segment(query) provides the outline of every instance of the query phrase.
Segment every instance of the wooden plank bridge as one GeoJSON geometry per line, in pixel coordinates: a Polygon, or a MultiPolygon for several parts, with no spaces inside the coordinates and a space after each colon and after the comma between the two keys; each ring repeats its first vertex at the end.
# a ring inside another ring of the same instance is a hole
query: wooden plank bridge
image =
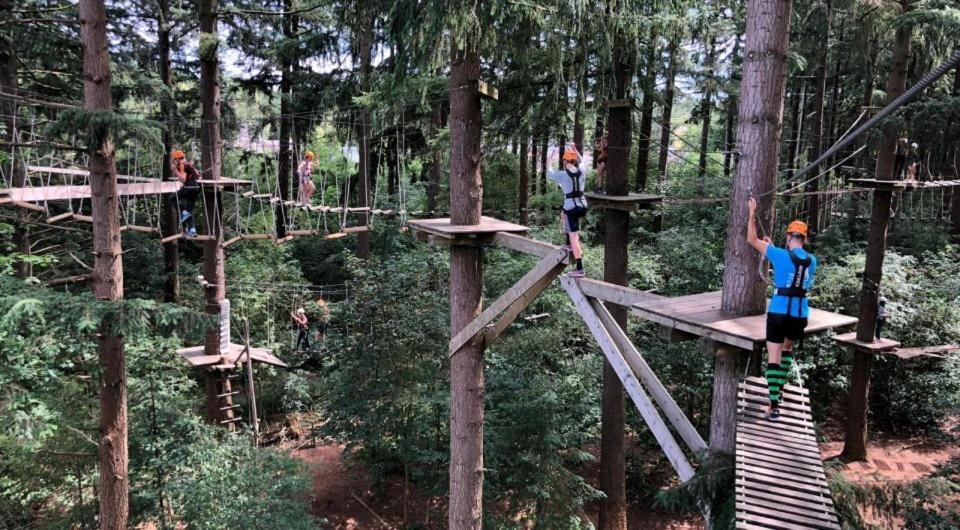
{"type": "Polygon", "coordinates": [[[782,392],[781,417],[776,423],[765,419],[765,409],[769,401],[766,379],[757,377],[748,377],[739,383],[736,460],[736,529],[775,529],[800,530],[811,529],[840,530],[825,474],[811,414],[808,390],[787,384],[782,392]]]}

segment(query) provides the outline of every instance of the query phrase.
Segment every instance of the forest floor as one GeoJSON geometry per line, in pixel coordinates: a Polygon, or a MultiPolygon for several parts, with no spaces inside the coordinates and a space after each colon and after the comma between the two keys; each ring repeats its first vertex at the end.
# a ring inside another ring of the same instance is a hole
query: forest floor
{"type": "MultiPolygon", "coordinates": [[[[374,491],[372,479],[359,463],[353,461],[344,445],[322,441],[316,446],[292,450],[291,455],[309,465],[314,481],[311,502],[314,514],[326,518],[330,527],[336,530],[399,529],[410,525],[429,529],[446,527],[443,500],[420,495],[413,486],[404,484],[402,477],[390,477],[379,491],[374,491]]],[[[946,438],[940,440],[925,436],[894,436],[882,433],[871,434],[867,461],[844,465],[843,472],[847,479],[854,482],[910,481],[929,476],[939,465],[960,454],[960,446],[946,438]]],[[[630,505],[630,527],[640,529],[687,530],[704,528],[702,522],[697,516],[684,516],[653,509],[647,503],[635,502],[630,505]]],[[[835,457],[842,449],[842,432],[831,429],[828,433],[829,441],[821,444],[822,455],[827,459],[835,457]]],[[[595,486],[598,466],[594,462],[579,471],[595,486]]],[[[944,427],[945,432],[955,432],[960,425],[960,417],[954,417],[944,427]]],[[[597,506],[585,509],[585,517],[595,524],[597,520],[597,506]]]]}

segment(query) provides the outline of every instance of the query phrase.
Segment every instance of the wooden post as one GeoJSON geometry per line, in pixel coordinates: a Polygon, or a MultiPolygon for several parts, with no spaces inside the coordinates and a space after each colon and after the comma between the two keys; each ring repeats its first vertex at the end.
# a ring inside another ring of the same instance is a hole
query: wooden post
{"type": "MultiPolygon", "coordinates": [[[[450,443],[448,528],[460,530],[482,530],[482,500],[484,469],[483,451],[484,393],[483,348],[476,337],[451,356],[450,381],[450,443]]],[[[477,43],[468,37],[462,44],[451,38],[451,66],[449,82],[450,106],[450,197],[451,223],[459,225],[476,225],[480,222],[482,207],[482,178],[480,172],[482,123],[481,102],[476,86],[480,76],[480,56],[477,43]]],[[[450,247],[450,293],[451,337],[455,336],[480,314],[482,306],[483,269],[481,247],[455,245],[450,247]]]]}
{"type": "MultiPolygon", "coordinates": [[[[129,510],[127,391],[123,337],[111,333],[109,323],[98,334],[98,348],[101,373],[99,441],[100,503],[100,529],[122,530],[128,526],[129,510]]],[[[90,146],[89,166],[93,223],[94,267],[94,295],[98,301],[119,302],[123,299],[122,252],[117,197],[116,159],[112,130],[106,125],[98,132],[99,144],[90,146]]],[[[111,76],[108,47],[106,10],[103,0],[82,0],[79,5],[83,51],[84,106],[87,112],[112,113],[111,76]]]]}
{"type": "MultiPolygon", "coordinates": [[[[172,43],[169,0],[158,0],[156,17],[160,80],[171,92],[162,94],[160,103],[163,126],[162,139],[164,151],[161,168],[161,178],[166,182],[174,179],[169,157],[173,147],[173,136],[174,118],[177,113],[177,105],[172,93],[174,89],[170,56],[172,43]]],[[[169,303],[180,303],[179,257],[178,240],[166,238],[179,233],[179,214],[175,194],[167,194],[162,197],[161,226],[161,238],[166,239],[163,245],[164,267],[164,277],[163,300],[169,303]]]]}
{"type": "MultiPolygon", "coordinates": [[[[604,363],[601,414],[601,424],[600,489],[606,494],[600,510],[599,525],[600,530],[627,530],[627,510],[625,484],[625,412],[624,387],[613,366],[607,359],[604,363]]],[[[608,107],[608,140],[609,152],[607,164],[606,189],[609,195],[626,195],[630,192],[628,178],[632,137],[631,106],[608,107]]],[[[604,280],[609,283],[623,286],[627,285],[630,214],[625,211],[608,208],[604,212],[605,217],[604,264],[604,280]]],[[[615,98],[626,99],[628,82],[632,75],[630,58],[626,55],[628,46],[621,42],[614,50],[615,98]]],[[[627,309],[621,306],[613,306],[609,311],[619,327],[625,328],[627,323],[627,309]]]]}
{"type": "Polygon", "coordinates": [[[257,409],[255,386],[250,341],[249,321],[245,318],[243,319],[244,329],[244,344],[246,353],[247,393],[251,424],[254,432],[253,441],[254,448],[259,445],[259,421],[257,409]]]}
{"type": "MultiPolygon", "coordinates": [[[[773,194],[779,161],[791,10],[791,0],[749,0],[747,6],[746,27],[737,135],[740,157],[732,189],[725,250],[725,266],[721,307],[723,311],[738,316],[762,313],[765,309],[765,285],[756,273],[758,254],[746,241],[747,200],[750,195],[758,195],[760,222],[768,227],[773,208],[773,194]]],[[[715,358],[714,391],[712,410],[710,448],[712,454],[732,456],[735,450],[736,408],[736,353],[723,347],[715,358]]]]}
{"type": "MultiPolygon", "coordinates": [[[[358,207],[368,207],[371,182],[376,173],[371,155],[371,111],[364,107],[360,109],[359,138],[358,191],[358,207]]],[[[360,66],[360,78],[361,90],[367,90],[370,85],[370,77],[372,70],[372,57],[375,17],[373,13],[367,12],[361,12],[362,26],[357,32],[360,66]]],[[[370,258],[371,236],[369,232],[362,232],[357,234],[357,256],[365,260],[370,258]]],[[[358,223],[364,226],[369,224],[368,212],[364,212],[359,215],[358,223]]]]}
{"type": "MultiPolygon", "coordinates": [[[[866,260],[863,275],[857,329],[857,340],[871,343],[874,337],[877,305],[882,278],[882,271],[893,191],[879,186],[874,191],[866,260]]],[[[857,350],[853,357],[853,375],[848,403],[848,413],[842,458],[849,461],[867,459],[867,418],[872,354],[857,350]]],[[[911,51],[912,27],[901,23],[896,32],[890,74],[886,88],[886,99],[888,103],[901,95],[905,90],[911,51]]],[[[878,153],[876,168],[876,180],[894,180],[895,152],[898,135],[895,131],[885,135],[878,153]]],[[[901,0],[904,15],[910,8],[910,0],[901,0]]]]}

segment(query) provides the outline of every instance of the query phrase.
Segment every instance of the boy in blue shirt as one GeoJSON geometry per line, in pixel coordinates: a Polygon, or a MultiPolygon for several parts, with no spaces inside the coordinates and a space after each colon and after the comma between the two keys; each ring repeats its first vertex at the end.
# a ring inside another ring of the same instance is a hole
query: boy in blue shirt
{"type": "Polygon", "coordinates": [[[782,389],[793,363],[792,342],[802,339],[809,314],[809,307],[806,293],[811,288],[817,264],[817,259],[803,248],[808,235],[807,224],[797,220],[790,223],[787,229],[786,249],[776,247],[769,238],[758,239],[755,218],[757,203],[751,196],[748,203],[749,215],[748,219],[747,242],[765,256],[773,265],[775,293],[769,304],[767,313],[766,338],[768,353],[767,377],[770,400],[768,418],[774,421],[779,419],[779,405],[782,389]]]}

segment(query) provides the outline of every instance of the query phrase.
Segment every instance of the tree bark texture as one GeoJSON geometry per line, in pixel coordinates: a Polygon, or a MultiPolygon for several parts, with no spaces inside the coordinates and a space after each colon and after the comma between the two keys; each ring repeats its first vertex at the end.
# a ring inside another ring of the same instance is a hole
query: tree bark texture
{"type": "MultiPolygon", "coordinates": [[[[735,91],[730,91],[727,100],[725,120],[724,147],[723,172],[725,179],[730,177],[731,171],[733,170],[734,156],[733,156],[736,146],[736,139],[735,132],[737,111],[739,104],[739,100],[735,91]]],[[[731,79],[735,81],[740,79],[740,73],[739,69],[740,65],[739,55],[740,51],[740,40],[738,35],[735,41],[731,59],[733,64],[731,76],[731,79]]]]}
{"type": "MultiPolygon", "coordinates": [[[[127,391],[125,365],[124,340],[113,331],[113,323],[105,321],[101,325],[98,339],[98,350],[101,373],[99,442],[98,455],[100,477],[99,492],[101,529],[121,530],[127,528],[129,509],[127,391]]],[[[89,158],[94,255],[94,296],[100,302],[120,302],[123,297],[122,252],[118,203],[115,150],[112,130],[97,131],[97,145],[90,145],[89,158]]],[[[112,113],[110,61],[108,47],[106,11],[103,0],[80,0],[79,9],[83,55],[84,106],[87,112],[112,113]]]]}
{"type": "Polygon", "coordinates": [[[540,183],[539,185],[542,192],[546,194],[547,186],[547,172],[549,171],[548,162],[549,134],[549,130],[547,130],[544,135],[539,153],[540,157],[540,172],[539,179],[540,183]]]}
{"type": "MultiPolygon", "coordinates": [[[[951,222],[951,233],[955,236],[960,236],[960,187],[955,186],[952,191],[952,206],[950,214],[951,222]]],[[[953,167],[955,179],[960,179],[960,142],[956,142],[954,146],[954,152],[953,167]]],[[[952,93],[954,97],[960,97],[960,67],[958,67],[955,72],[953,88],[952,93]]]]}
{"type": "Polygon", "coordinates": [[[707,75],[706,84],[700,110],[702,127],[701,131],[699,151],[698,169],[699,187],[700,197],[705,194],[710,132],[712,123],[712,111],[713,103],[712,98],[713,94],[714,72],[716,48],[716,37],[710,39],[709,49],[707,57],[707,75]]]}
{"type": "MultiPolygon", "coordinates": [[[[374,177],[371,170],[371,112],[365,107],[360,110],[359,136],[358,195],[358,207],[369,207],[369,199],[371,182],[374,177]]],[[[357,37],[358,41],[360,66],[361,90],[367,90],[370,85],[370,75],[372,71],[372,65],[373,33],[375,20],[373,14],[365,14],[365,19],[357,37]]],[[[366,260],[370,258],[371,237],[369,232],[359,232],[357,236],[357,257],[366,260]]],[[[363,226],[368,225],[369,221],[367,213],[360,213],[358,223],[363,226]]]]}
{"type": "Polygon", "coordinates": [[[519,153],[519,184],[518,197],[519,223],[525,227],[529,221],[528,203],[529,197],[529,173],[528,169],[529,153],[529,143],[526,137],[520,138],[519,153]]]}
{"type": "MultiPolygon", "coordinates": [[[[747,200],[750,195],[760,195],[758,211],[761,224],[769,227],[773,208],[773,198],[780,153],[791,5],[789,0],[749,0],[747,14],[737,135],[740,157],[731,195],[731,204],[728,222],[721,310],[736,316],[764,313],[765,307],[765,285],[756,273],[758,254],[746,241],[747,200]]],[[[732,455],[736,448],[730,441],[735,440],[736,404],[735,391],[730,395],[722,391],[736,385],[736,355],[726,353],[716,358],[714,381],[716,399],[712,405],[710,449],[714,455],[732,455]]]]}
{"type": "Polygon", "coordinates": [[[749,0],[747,14],[737,135],[740,158],[731,196],[731,205],[727,228],[722,303],[723,311],[736,315],[760,314],[765,310],[765,286],[756,273],[758,254],[746,241],[747,200],[750,195],[760,195],[758,212],[764,225],[769,226],[773,205],[773,196],[779,160],[779,149],[782,127],[787,45],[789,37],[791,2],[782,0],[749,0]]]}
{"type": "MultiPolygon", "coordinates": [[[[625,484],[625,405],[623,385],[610,363],[604,360],[603,385],[601,409],[601,423],[600,488],[606,496],[602,503],[599,520],[599,530],[627,530],[627,510],[625,484]]],[[[606,190],[609,195],[626,195],[629,191],[629,169],[632,138],[632,125],[631,108],[613,107],[608,110],[608,142],[609,152],[607,164],[606,190]]],[[[627,285],[628,264],[629,212],[607,208],[604,212],[605,221],[604,262],[604,281],[618,285],[627,285]]],[[[627,84],[632,75],[629,60],[618,47],[614,54],[615,97],[621,99],[627,97],[627,84]]],[[[622,328],[626,329],[627,313],[625,308],[613,305],[610,310],[613,317],[622,328]]]]}
{"type": "Polygon", "coordinates": [[[539,154],[539,148],[538,139],[535,134],[531,141],[531,165],[532,189],[535,195],[539,195],[542,191],[539,186],[538,170],[539,154]]]}
{"type": "MultiPolygon", "coordinates": [[[[442,170],[441,166],[442,160],[442,152],[434,145],[431,149],[430,165],[428,173],[427,194],[427,207],[428,211],[432,212],[436,210],[438,206],[438,200],[442,170]]],[[[429,132],[431,139],[434,140],[444,125],[444,111],[442,102],[432,102],[429,132]]]]}
{"type": "MultiPolygon", "coordinates": [[[[824,27],[824,38],[818,50],[817,60],[815,71],[814,95],[810,126],[812,133],[812,140],[809,145],[808,160],[815,160],[823,151],[823,145],[825,97],[827,88],[826,77],[829,43],[832,19],[832,0],[825,0],[823,27],[824,27]]],[[[805,208],[807,215],[807,221],[811,231],[811,237],[815,236],[820,224],[820,194],[814,193],[807,196],[805,208]]],[[[817,192],[820,188],[821,177],[812,178],[805,188],[809,192],[817,192]]],[[[816,176],[819,172],[819,166],[812,170],[812,174],[816,176]]]]}
{"type": "MultiPolygon", "coordinates": [[[[482,529],[484,386],[483,349],[477,340],[466,344],[451,356],[450,453],[450,474],[448,527],[452,529],[482,529]]],[[[450,187],[451,223],[458,225],[475,225],[480,223],[483,189],[480,168],[482,127],[481,103],[476,84],[480,77],[480,56],[475,44],[468,42],[463,50],[453,45],[449,85],[450,101],[450,187]]],[[[476,246],[452,246],[450,275],[451,323],[451,336],[455,336],[481,312],[483,276],[481,247],[476,246]]]]}
{"type": "Polygon", "coordinates": [[[656,46],[650,45],[646,58],[646,70],[643,82],[643,101],[641,107],[641,117],[639,125],[636,164],[636,192],[644,192],[647,186],[652,129],[654,96],[654,88],[656,80],[656,46]]]}
{"type": "MultiPolygon", "coordinates": [[[[157,7],[159,11],[157,19],[159,71],[161,81],[169,91],[174,90],[170,54],[171,53],[170,8],[168,0],[159,0],[157,7]]],[[[164,268],[164,279],[163,300],[168,303],[178,303],[180,299],[179,254],[178,241],[174,240],[163,244],[164,268]]],[[[164,123],[162,138],[165,162],[161,167],[162,180],[168,181],[173,179],[171,164],[166,162],[173,149],[173,137],[174,117],[177,113],[176,103],[172,95],[165,95],[161,97],[160,105],[164,123]]],[[[164,195],[161,224],[163,238],[177,233],[179,229],[178,211],[176,197],[172,194],[164,195]]]]}
{"type": "MultiPolygon", "coordinates": [[[[857,329],[857,339],[868,342],[873,340],[875,328],[877,305],[882,278],[882,271],[893,192],[877,189],[873,193],[873,203],[867,245],[867,253],[861,288],[857,329]]],[[[871,354],[856,352],[854,356],[853,377],[848,405],[845,441],[842,457],[847,460],[866,460],[866,455],[868,400],[869,396],[871,354]]],[[[891,62],[891,69],[886,88],[886,102],[891,102],[906,90],[907,72],[911,54],[912,27],[904,24],[897,28],[891,62]]],[[[880,180],[894,180],[896,142],[898,137],[896,131],[886,132],[879,148],[876,166],[876,178],[880,180]]],[[[910,8],[910,1],[905,0],[901,3],[905,14],[910,8]]]]}
{"type": "MultiPolygon", "coordinates": [[[[18,92],[18,56],[16,46],[16,24],[9,24],[0,29],[0,91],[15,97],[18,92]]],[[[18,143],[17,121],[18,105],[14,97],[0,96],[0,119],[4,125],[4,140],[11,144],[18,143]]],[[[17,252],[22,255],[30,255],[31,249],[29,226],[25,222],[29,220],[29,213],[19,208],[16,214],[18,220],[13,223],[14,231],[12,235],[12,241],[17,252]]],[[[22,187],[26,185],[26,167],[14,148],[11,158],[2,169],[3,173],[10,176],[14,187],[22,187]]],[[[28,261],[21,260],[13,264],[15,276],[22,279],[32,276],[32,267],[28,261]]],[[[13,8],[11,0],[0,0],[0,12],[7,13],[13,8]]]]}
{"type": "Polygon", "coordinates": [[[739,350],[731,347],[719,347],[713,341],[704,341],[704,354],[714,358],[715,365],[714,380],[712,394],[712,403],[710,433],[710,448],[716,454],[729,455],[733,454],[736,444],[736,428],[730,428],[731,422],[735,425],[736,419],[737,388],[738,374],[737,365],[739,350]]]}
{"type": "Polygon", "coordinates": [[[671,129],[672,111],[675,94],[675,81],[677,73],[677,60],[676,56],[678,44],[675,38],[670,40],[668,47],[668,67],[663,97],[663,107],[661,117],[661,128],[658,165],[657,170],[661,185],[666,181],[666,171],[669,154],[669,148],[671,141],[672,127],[671,129]]]}
{"type": "MultiPolygon", "coordinates": [[[[291,114],[293,85],[292,78],[292,65],[288,53],[282,53],[280,63],[280,115],[278,136],[278,185],[281,202],[275,205],[275,233],[278,238],[286,237],[287,219],[287,212],[284,203],[294,196],[299,200],[299,179],[296,180],[296,191],[292,190],[293,185],[292,172],[292,154],[291,143],[293,118],[291,114]]],[[[281,23],[282,36],[285,40],[293,38],[292,15],[284,14],[281,23]]],[[[282,4],[285,12],[290,11],[292,4],[291,0],[284,0],[282,4]]]]}
{"type": "MultiPolygon", "coordinates": [[[[205,179],[220,180],[221,174],[220,92],[218,50],[213,47],[200,55],[201,145],[202,174],[205,179]]],[[[203,196],[206,218],[205,233],[216,238],[203,242],[203,274],[208,286],[204,289],[206,304],[206,314],[219,315],[221,302],[225,297],[225,253],[221,245],[222,241],[221,219],[222,201],[220,193],[215,190],[204,190],[203,196]]],[[[218,38],[217,19],[217,0],[200,0],[200,37],[212,43],[218,38]]],[[[205,337],[205,355],[220,355],[221,349],[219,328],[208,330],[205,337]]]]}

